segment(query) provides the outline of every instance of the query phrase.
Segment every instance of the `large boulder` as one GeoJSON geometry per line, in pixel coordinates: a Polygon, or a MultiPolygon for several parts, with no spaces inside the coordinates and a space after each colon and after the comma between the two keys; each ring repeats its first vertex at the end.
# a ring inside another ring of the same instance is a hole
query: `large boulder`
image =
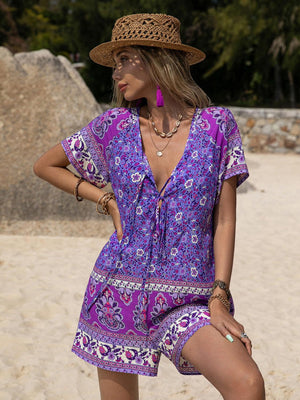
{"type": "Polygon", "coordinates": [[[93,207],[87,202],[78,203],[71,196],[56,189],[39,179],[33,174],[32,169],[34,162],[43,152],[84,126],[103,111],[87,87],[79,74],[65,57],[52,55],[48,50],[42,50],[26,53],[13,54],[6,48],[0,46],[0,126],[2,146],[3,150],[0,159],[0,197],[1,219],[11,220],[43,219],[48,218],[55,219],[66,218],[87,219],[96,214],[93,207]]]}

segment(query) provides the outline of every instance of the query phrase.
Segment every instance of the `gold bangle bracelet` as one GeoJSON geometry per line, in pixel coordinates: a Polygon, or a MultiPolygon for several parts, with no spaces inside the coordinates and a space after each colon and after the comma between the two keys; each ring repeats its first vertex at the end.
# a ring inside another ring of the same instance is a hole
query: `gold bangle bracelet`
{"type": "Polygon", "coordinates": [[[108,202],[113,199],[115,200],[116,199],[114,194],[113,192],[109,192],[107,193],[106,193],[98,199],[98,200],[96,204],[96,210],[98,214],[104,215],[108,215],[110,214],[108,208],[108,202]]]}

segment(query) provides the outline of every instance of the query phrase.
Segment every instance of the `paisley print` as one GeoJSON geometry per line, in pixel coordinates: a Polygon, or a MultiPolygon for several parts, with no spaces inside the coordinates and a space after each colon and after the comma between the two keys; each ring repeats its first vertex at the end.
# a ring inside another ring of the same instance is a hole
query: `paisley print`
{"type": "Polygon", "coordinates": [[[123,318],[121,314],[121,309],[118,305],[117,301],[114,300],[113,294],[111,290],[105,289],[101,297],[100,295],[95,304],[96,310],[95,310],[98,315],[98,319],[100,323],[104,324],[106,326],[111,330],[119,330],[124,327],[124,323],[122,321],[123,318]]]}

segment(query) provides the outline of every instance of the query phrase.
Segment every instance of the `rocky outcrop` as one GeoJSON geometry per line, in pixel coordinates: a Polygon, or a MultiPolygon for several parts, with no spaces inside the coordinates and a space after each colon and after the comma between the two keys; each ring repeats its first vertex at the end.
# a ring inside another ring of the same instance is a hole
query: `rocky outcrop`
{"type": "Polygon", "coordinates": [[[1,218],[16,219],[33,219],[69,217],[82,218],[89,218],[89,214],[94,214],[94,207],[86,202],[82,202],[79,207],[77,202],[69,195],[57,190],[33,175],[32,168],[35,160],[46,150],[85,125],[102,111],[81,77],[66,58],[52,55],[48,50],[42,50],[26,53],[12,54],[5,47],[0,47],[0,125],[2,148],[2,153],[0,159],[0,176],[1,218]]]}
{"type": "Polygon", "coordinates": [[[238,123],[243,138],[243,142],[247,150],[253,152],[284,153],[295,153],[300,154],[300,109],[278,109],[256,108],[248,108],[230,107],[238,123]]]}

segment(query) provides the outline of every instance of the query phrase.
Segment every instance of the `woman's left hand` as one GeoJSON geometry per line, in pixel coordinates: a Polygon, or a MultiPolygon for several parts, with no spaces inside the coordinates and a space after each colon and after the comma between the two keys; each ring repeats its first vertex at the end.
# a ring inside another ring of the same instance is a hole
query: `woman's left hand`
{"type": "Polygon", "coordinates": [[[232,335],[239,340],[244,344],[250,356],[252,355],[252,347],[250,339],[245,335],[245,331],[243,325],[236,321],[231,314],[230,314],[222,303],[216,299],[210,305],[211,321],[211,325],[215,327],[227,340],[231,341],[232,335]]]}

